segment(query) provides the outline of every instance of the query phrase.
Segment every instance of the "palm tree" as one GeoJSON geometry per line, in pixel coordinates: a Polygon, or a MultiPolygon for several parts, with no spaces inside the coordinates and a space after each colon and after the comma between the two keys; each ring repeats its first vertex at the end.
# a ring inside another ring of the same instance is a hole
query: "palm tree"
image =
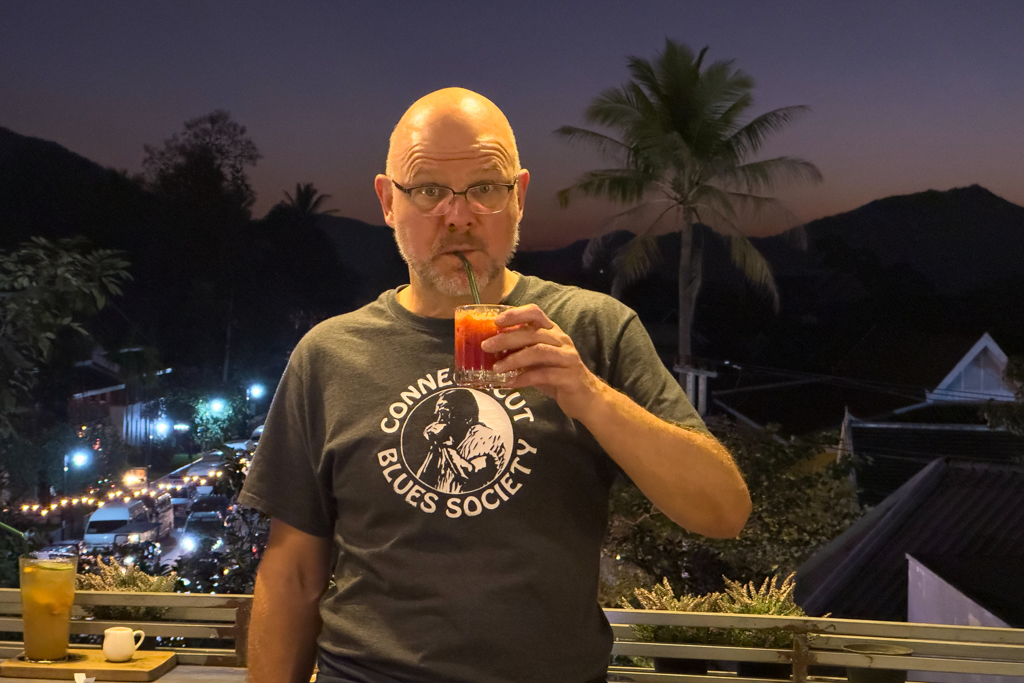
{"type": "MultiPolygon", "coordinates": [[[[654,62],[632,56],[627,61],[632,78],[620,87],[605,90],[585,109],[584,120],[618,132],[618,137],[572,126],[562,126],[555,133],[571,142],[585,143],[620,165],[585,173],[575,184],[557,193],[563,209],[575,195],[602,197],[630,207],[610,220],[608,225],[628,219],[636,234],[611,258],[616,275],[613,293],[620,293],[624,285],[646,276],[657,264],[660,257],[656,239],[659,234],[677,231],[682,234],[678,278],[679,320],[678,363],[688,367],[691,357],[691,328],[695,300],[700,287],[701,252],[693,238],[695,226],[702,224],[729,244],[732,261],[753,284],[768,294],[777,312],[780,297],[767,262],[739,228],[753,219],[789,217],[781,203],[768,195],[783,180],[821,181],[821,173],[811,162],[787,156],[751,161],[769,135],[779,131],[809,108],[796,105],[772,110],[742,124],[741,119],[752,103],[753,78],[732,66],[732,61],[718,61],[704,68],[705,47],[697,56],[685,45],[669,40],[654,62]]],[[[586,259],[598,259],[608,241],[597,235],[588,246],[586,259]]]]}
{"type": "Polygon", "coordinates": [[[312,183],[301,184],[297,182],[294,196],[285,191],[286,201],[281,203],[292,210],[302,219],[308,219],[316,215],[337,213],[337,209],[320,210],[320,205],[332,195],[320,194],[312,183]]]}

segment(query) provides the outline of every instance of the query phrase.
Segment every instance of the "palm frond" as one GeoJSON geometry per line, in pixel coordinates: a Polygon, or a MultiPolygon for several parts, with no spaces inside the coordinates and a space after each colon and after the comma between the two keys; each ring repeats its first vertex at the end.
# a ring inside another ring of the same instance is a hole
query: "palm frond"
{"type": "Polygon", "coordinates": [[[644,201],[624,211],[614,214],[601,222],[596,231],[597,236],[607,234],[617,229],[629,230],[635,233],[654,231],[655,232],[660,219],[667,211],[677,206],[676,202],[665,198],[660,198],[644,201]],[[644,216],[656,211],[660,212],[657,217],[645,220],[644,216]],[[638,223],[644,223],[646,227],[636,228],[638,223]],[[661,205],[671,205],[666,207],[661,205]]]}
{"type": "Polygon", "coordinates": [[[572,186],[559,191],[557,195],[560,204],[563,208],[569,205],[572,196],[578,194],[593,197],[603,197],[615,202],[627,204],[640,201],[651,186],[651,181],[643,172],[630,168],[614,168],[587,172],[572,186]]]}
{"type": "Polygon", "coordinates": [[[724,237],[729,241],[731,259],[734,264],[743,274],[747,280],[760,289],[770,298],[774,312],[778,312],[780,308],[780,296],[774,278],[769,265],[763,256],[746,236],[734,233],[724,237]]]}
{"type": "Polygon", "coordinates": [[[612,264],[614,271],[622,276],[626,285],[631,284],[643,278],[659,265],[661,261],[661,256],[656,237],[651,234],[644,232],[633,237],[621,248],[617,251],[613,259],[612,264]]]}
{"type": "Polygon", "coordinates": [[[312,203],[309,210],[312,215],[316,213],[328,215],[337,213],[339,210],[332,208],[333,209],[320,210],[320,207],[323,202],[331,198],[332,195],[320,194],[312,203]]]}
{"type": "Polygon", "coordinates": [[[727,187],[757,193],[772,191],[790,183],[809,182],[814,183],[821,182],[823,178],[818,168],[810,162],[795,157],[783,156],[748,163],[718,171],[714,180],[727,187]]]}
{"type": "Polygon", "coordinates": [[[600,266],[600,264],[611,259],[612,257],[610,240],[612,235],[609,231],[589,238],[582,257],[582,265],[585,270],[592,270],[600,266]]]}
{"type": "Polygon", "coordinates": [[[605,90],[588,105],[584,112],[584,119],[588,122],[625,131],[629,130],[635,123],[643,118],[641,111],[649,108],[650,104],[645,94],[634,84],[628,84],[620,88],[613,88],[605,90]]]}
{"type": "Polygon", "coordinates": [[[742,157],[750,156],[758,152],[767,138],[772,134],[780,132],[799,116],[810,111],[809,107],[805,105],[797,105],[776,109],[759,115],[734,133],[730,139],[742,157]]]}
{"type": "Polygon", "coordinates": [[[581,143],[592,147],[602,155],[608,157],[628,156],[631,148],[621,141],[598,132],[573,126],[562,126],[554,131],[554,134],[573,144],[581,143]]]}
{"type": "Polygon", "coordinates": [[[773,197],[768,197],[755,194],[724,189],[708,184],[697,189],[694,193],[694,204],[699,207],[707,207],[716,208],[735,222],[741,222],[749,229],[755,224],[792,225],[796,223],[796,219],[783,202],[773,197]]]}

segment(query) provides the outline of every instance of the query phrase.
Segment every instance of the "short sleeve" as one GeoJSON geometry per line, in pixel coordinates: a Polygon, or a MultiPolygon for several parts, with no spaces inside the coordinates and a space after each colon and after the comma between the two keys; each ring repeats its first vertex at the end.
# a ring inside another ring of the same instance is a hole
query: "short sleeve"
{"type": "Polygon", "coordinates": [[[322,403],[310,386],[307,358],[304,354],[304,345],[300,344],[293,354],[273,398],[264,429],[238,500],[240,504],[257,509],[303,532],[320,537],[332,537],[334,525],[334,502],[329,480],[320,473],[323,448],[323,414],[319,407],[322,403]]]}
{"type": "Polygon", "coordinates": [[[609,382],[613,387],[623,392],[638,404],[659,418],[677,425],[710,436],[709,431],[678,382],[663,364],[645,328],[634,312],[627,320],[622,329],[612,364],[609,382]]]}

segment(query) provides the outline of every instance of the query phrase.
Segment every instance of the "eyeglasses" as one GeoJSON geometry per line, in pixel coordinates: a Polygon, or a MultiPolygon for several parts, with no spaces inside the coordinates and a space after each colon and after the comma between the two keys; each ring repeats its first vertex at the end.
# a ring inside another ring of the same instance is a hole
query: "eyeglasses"
{"type": "Polygon", "coordinates": [[[456,196],[461,195],[465,197],[471,211],[477,214],[495,214],[504,210],[515,184],[485,183],[474,185],[461,192],[457,192],[448,187],[433,185],[426,185],[409,188],[404,187],[391,179],[392,184],[409,197],[413,204],[422,214],[430,216],[443,215],[448,213],[456,196]]]}

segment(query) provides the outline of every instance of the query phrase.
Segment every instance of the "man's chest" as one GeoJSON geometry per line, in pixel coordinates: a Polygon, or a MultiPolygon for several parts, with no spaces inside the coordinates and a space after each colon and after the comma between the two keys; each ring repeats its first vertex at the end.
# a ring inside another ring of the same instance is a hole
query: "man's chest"
{"type": "Polygon", "coordinates": [[[352,385],[359,399],[351,398],[336,410],[325,410],[325,446],[320,468],[331,483],[342,526],[406,520],[416,526],[429,521],[421,516],[448,520],[531,515],[601,499],[607,493],[608,459],[587,431],[563,414],[555,402],[532,388],[479,390],[456,386],[451,378],[450,358],[441,357],[433,364],[391,371],[384,376],[364,376],[352,385]]]}

